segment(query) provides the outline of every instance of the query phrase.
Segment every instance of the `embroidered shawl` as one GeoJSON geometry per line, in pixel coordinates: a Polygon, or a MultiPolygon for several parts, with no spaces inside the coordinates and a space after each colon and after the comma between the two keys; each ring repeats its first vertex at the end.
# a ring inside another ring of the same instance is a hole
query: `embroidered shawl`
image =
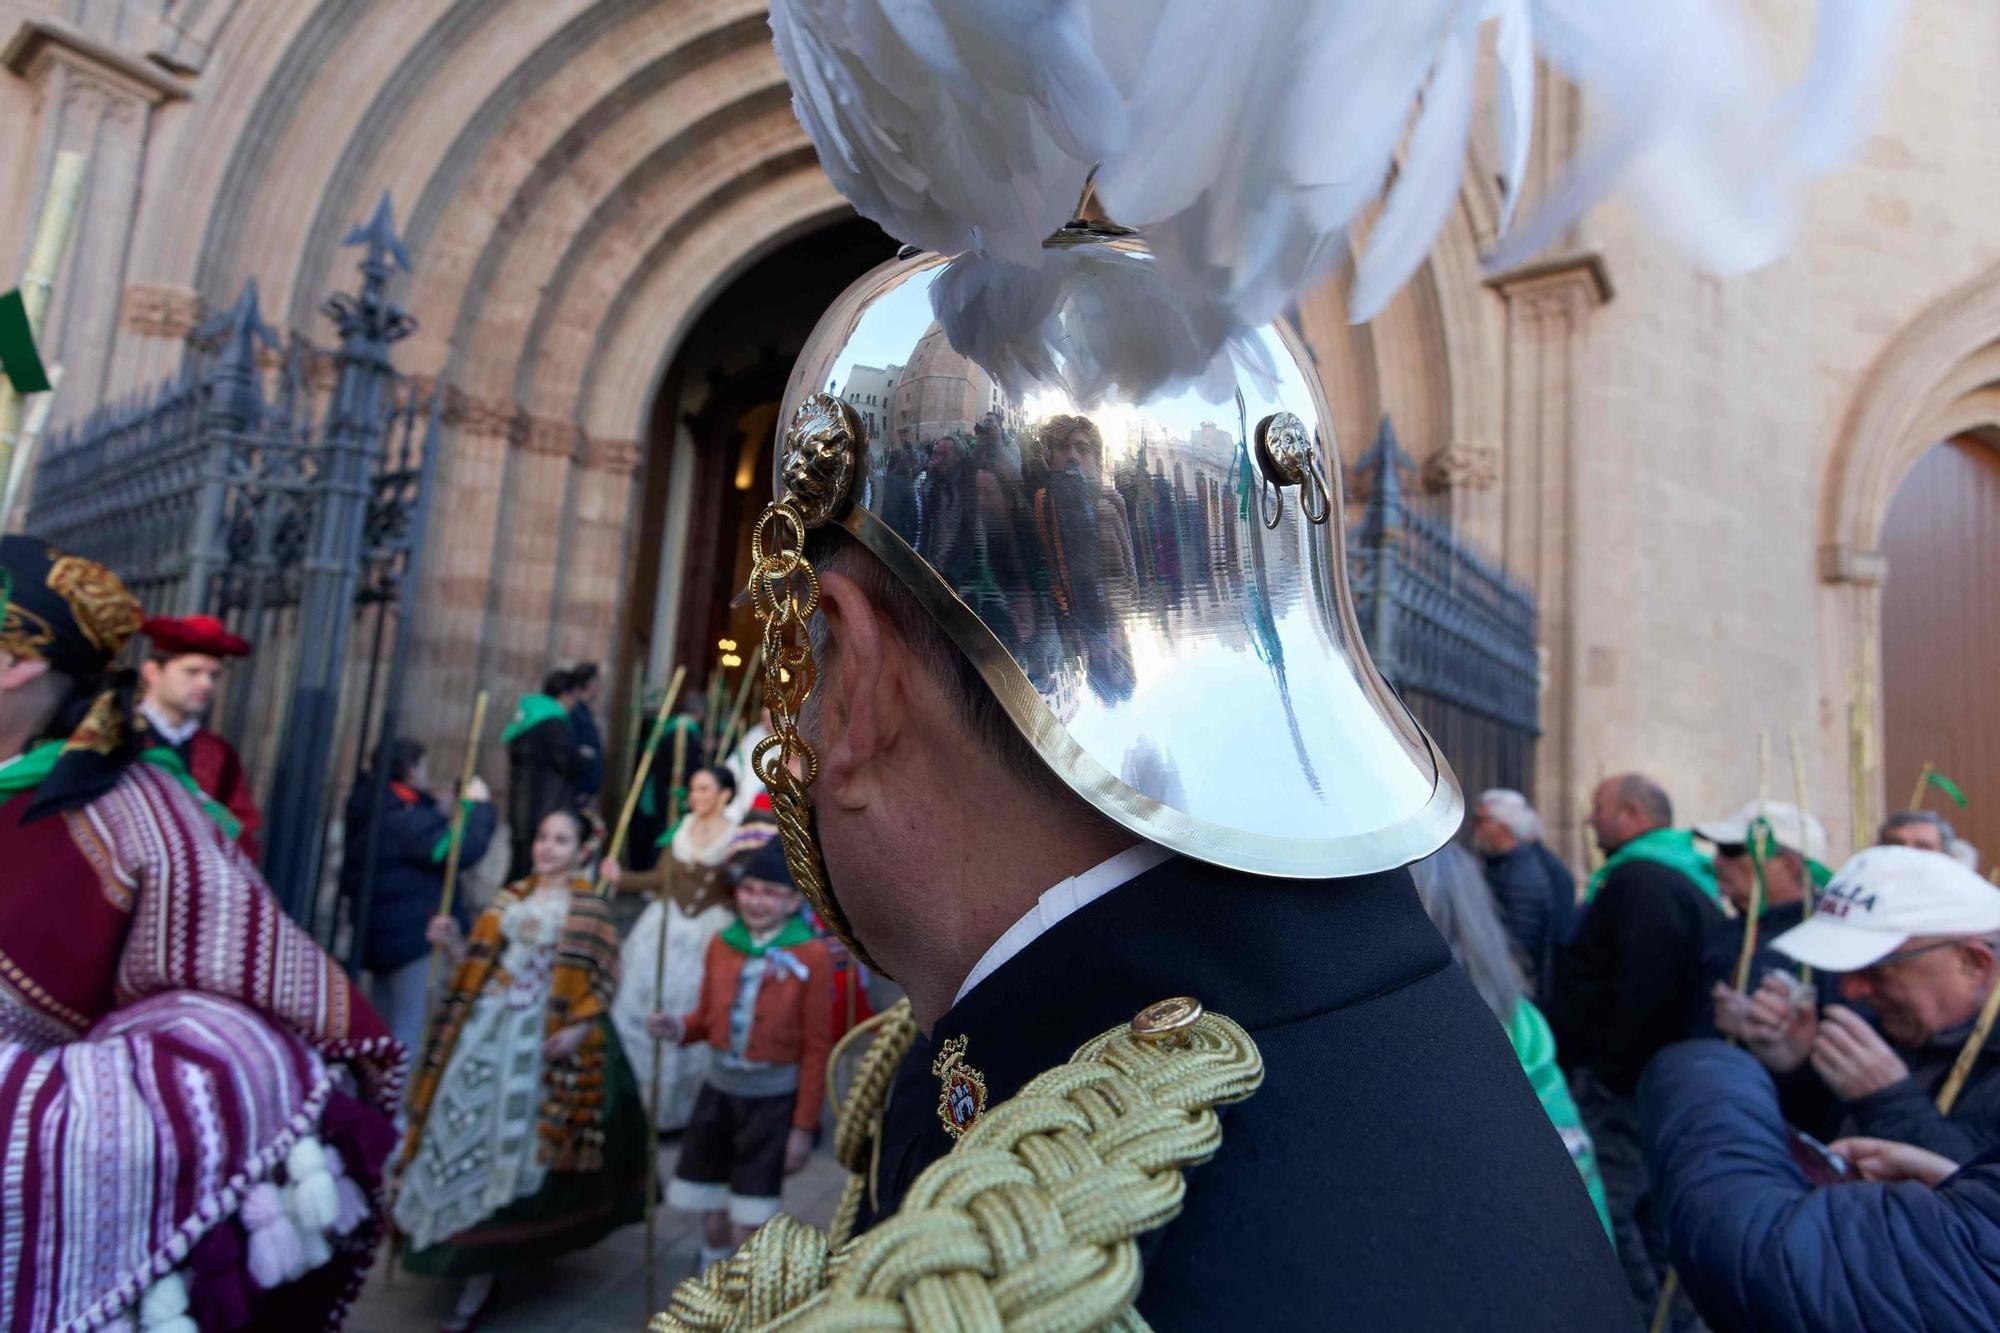
{"type": "MultiPolygon", "coordinates": [[[[618,983],[618,936],[609,905],[581,877],[571,880],[569,909],[558,942],[544,1031],[550,1035],[581,1021],[592,1024],[583,1046],[567,1059],[545,1063],[539,1128],[542,1158],[554,1171],[589,1172],[603,1166],[605,1023],[618,983]]],[[[431,1105],[460,1034],[481,992],[509,984],[510,977],[498,963],[506,943],[500,924],[507,909],[534,892],[532,877],[506,886],[472,926],[465,956],[454,970],[432,1026],[408,1105],[409,1125],[402,1156],[405,1165],[414,1156],[431,1105]]]]}
{"type": "MultiPolygon", "coordinates": [[[[122,1318],[151,1282],[185,1263],[199,1240],[233,1216],[249,1188],[273,1178],[299,1136],[328,1133],[320,1118],[334,1092],[327,1061],[349,1062],[383,1126],[400,1090],[401,1051],[338,968],[281,910],[248,863],[174,778],[145,764],[128,767],[111,790],[82,808],[23,824],[25,794],[0,803],[0,1028],[0,1329],[90,1329],[122,1318]]],[[[322,1319],[336,1327],[367,1269],[374,1235],[371,1224],[340,1245],[322,1319]]],[[[350,1159],[350,1175],[372,1183],[373,1163],[350,1159]]]]}

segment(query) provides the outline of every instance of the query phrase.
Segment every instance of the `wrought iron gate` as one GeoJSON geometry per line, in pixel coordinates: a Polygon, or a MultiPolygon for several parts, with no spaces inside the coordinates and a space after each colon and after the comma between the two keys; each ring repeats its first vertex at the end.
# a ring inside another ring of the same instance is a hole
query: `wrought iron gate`
{"type": "Polygon", "coordinates": [[[1349,555],[1357,613],[1374,662],[1449,759],[1470,801],[1481,790],[1503,786],[1532,794],[1535,742],[1540,733],[1536,603],[1528,591],[1452,534],[1449,527],[1406,498],[1404,477],[1415,465],[1398,445],[1392,423],[1384,417],[1376,443],[1355,471],[1356,488],[1368,497],[1349,555]]]}
{"type": "Polygon", "coordinates": [[[213,724],[243,750],[249,769],[267,782],[264,871],[288,912],[308,926],[320,925],[319,886],[331,777],[341,757],[393,738],[395,705],[401,694],[439,421],[439,385],[425,392],[395,372],[388,347],[414,330],[414,321],[387,297],[393,272],[409,267],[385,194],[372,219],[352,230],[345,243],[362,248],[359,290],[330,297],[324,308],[341,335],[336,350],[322,351],[294,334],[283,347],[261,317],[254,279],[231,308],[197,332],[178,376],[129,402],[103,408],[48,438],[38,465],[27,529],[118,570],[151,613],[212,613],[253,643],[255,654],[233,670],[213,724]],[[361,690],[361,708],[342,711],[341,698],[361,690]],[[358,621],[363,650],[348,651],[358,621]]]}

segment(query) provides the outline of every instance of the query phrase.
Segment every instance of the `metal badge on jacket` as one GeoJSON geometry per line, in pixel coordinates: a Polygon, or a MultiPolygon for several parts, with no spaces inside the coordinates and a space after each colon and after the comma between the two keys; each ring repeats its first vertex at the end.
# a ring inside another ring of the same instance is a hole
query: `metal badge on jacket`
{"type": "Polygon", "coordinates": [[[945,1040],[932,1066],[932,1072],[941,1078],[938,1112],[947,1133],[955,1140],[972,1127],[987,1105],[988,1091],[984,1075],[964,1061],[968,1039],[960,1036],[945,1040]]]}

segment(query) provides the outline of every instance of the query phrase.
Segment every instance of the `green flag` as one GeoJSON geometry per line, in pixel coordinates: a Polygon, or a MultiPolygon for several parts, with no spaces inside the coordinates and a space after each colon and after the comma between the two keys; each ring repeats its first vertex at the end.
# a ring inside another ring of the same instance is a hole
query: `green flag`
{"type": "Polygon", "coordinates": [[[21,293],[16,289],[0,295],[0,368],[17,392],[23,396],[48,390],[50,383],[37,349],[21,293]]]}
{"type": "Polygon", "coordinates": [[[1927,774],[1929,783],[1941,791],[1956,805],[1961,809],[1967,808],[1968,802],[1967,797],[1957,784],[1941,773],[1932,769],[1927,774]]]}

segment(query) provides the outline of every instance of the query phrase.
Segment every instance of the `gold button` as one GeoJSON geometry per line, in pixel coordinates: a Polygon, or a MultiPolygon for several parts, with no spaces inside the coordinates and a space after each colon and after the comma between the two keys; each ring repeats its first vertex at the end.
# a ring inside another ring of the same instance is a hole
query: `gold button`
{"type": "Polygon", "coordinates": [[[1180,1043],[1205,1012],[1197,999],[1183,996],[1159,1001],[1141,1010],[1131,1022],[1131,1034],[1139,1040],[1151,1043],[1180,1043]]]}

